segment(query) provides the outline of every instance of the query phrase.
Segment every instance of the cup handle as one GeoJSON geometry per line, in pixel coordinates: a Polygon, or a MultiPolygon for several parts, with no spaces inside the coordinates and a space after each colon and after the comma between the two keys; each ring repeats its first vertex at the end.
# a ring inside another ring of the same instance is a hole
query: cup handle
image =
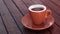
{"type": "Polygon", "coordinates": [[[52,14],[51,10],[46,10],[46,18],[49,16],[53,15],[52,14]]]}

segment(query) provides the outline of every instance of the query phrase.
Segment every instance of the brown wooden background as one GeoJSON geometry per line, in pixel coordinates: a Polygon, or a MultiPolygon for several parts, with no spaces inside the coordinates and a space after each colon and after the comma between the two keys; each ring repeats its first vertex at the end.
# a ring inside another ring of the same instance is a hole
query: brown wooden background
{"type": "Polygon", "coordinates": [[[0,0],[0,34],[60,34],[60,0],[0,0]],[[21,22],[22,17],[28,13],[28,7],[33,4],[43,4],[47,6],[47,8],[52,10],[52,14],[55,19],[55,22],[53,26],[47,29],[40,31],[36,31],[30,30],[24,27],[21,22]]]}

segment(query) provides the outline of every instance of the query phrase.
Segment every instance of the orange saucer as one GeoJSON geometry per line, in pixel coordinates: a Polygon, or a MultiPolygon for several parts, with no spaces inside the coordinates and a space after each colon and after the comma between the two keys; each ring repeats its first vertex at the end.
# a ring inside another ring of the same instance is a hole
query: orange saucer
{"type": "Polygon", "coordinates": [[[29,14],[25,15],[22,19],[22,24],[26,27],[33,30],[42,30],[48,28],[54,24],[54,18],[51,16],[47,17],[45,21],[41,24],[38,26],[34,25],[29,14]]]}

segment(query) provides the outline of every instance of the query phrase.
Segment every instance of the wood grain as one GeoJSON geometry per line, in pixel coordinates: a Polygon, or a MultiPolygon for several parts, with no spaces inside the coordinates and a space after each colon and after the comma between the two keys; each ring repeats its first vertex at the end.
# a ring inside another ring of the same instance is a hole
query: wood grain
{"type": "MultiPolygon", "coordinates": [[[[0,15],[0,34],[7,34],[7,32],[4,24],[1,17],[1,12],[0,15]]],[[[1,11],[2,7],[1,9],[2,5],[1,3],[3,3],[1,1],[3,0],[0,0],[0,13],[1,11]]]]}
{"type": "Polygon", "coordinates": [[[8,31],[8,33],[6,34],[21,34],[21,33],[15,23],[15,22],[11,16],[7,7],[3,2],[2,0],[1,3],[2,1],[1,6],[2,4],[1,11],[2,9],[1,14],[2,18],[5,24],[8,31]]]}
{"type": "Polygon", "coordinates": [[[28,13],[28,11],[26,5],[20,0],[12,0],[12,1],[18,9],[20,12],[21,10],[21,12],[23,16],[28,13]]]}

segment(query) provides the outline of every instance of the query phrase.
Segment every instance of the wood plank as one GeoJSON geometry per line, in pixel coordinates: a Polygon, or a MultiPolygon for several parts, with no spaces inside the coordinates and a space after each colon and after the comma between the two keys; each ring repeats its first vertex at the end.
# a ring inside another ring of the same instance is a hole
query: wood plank
{"type": "Polygon", "coordinates": [[[2,4],[1,8],[1,12],[0,10],[1,14],[1,15],[6,26],[8,31],[8,34],[21,34],[21,33],[18,28],[17,25],[16,25],[14,20],[11,16],[8,9],[7,10],[7,6],[2,2],[4,1],[1,0],[1,6],[2,4]]]}

